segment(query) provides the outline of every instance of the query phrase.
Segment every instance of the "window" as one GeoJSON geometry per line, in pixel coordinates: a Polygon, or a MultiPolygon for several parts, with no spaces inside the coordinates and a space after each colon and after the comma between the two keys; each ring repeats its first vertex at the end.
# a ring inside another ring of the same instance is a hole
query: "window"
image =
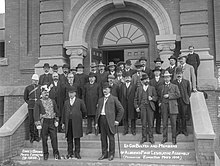
{"type": "Polygon", "coordinates": [[[0,42],[0,58],[4,58],[5,56],[5,42],[0,42]]]}

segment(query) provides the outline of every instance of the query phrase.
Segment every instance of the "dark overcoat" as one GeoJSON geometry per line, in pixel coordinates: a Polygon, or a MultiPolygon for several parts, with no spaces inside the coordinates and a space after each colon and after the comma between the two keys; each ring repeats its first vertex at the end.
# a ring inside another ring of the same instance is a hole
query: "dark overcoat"
{"type": "Polygon", "coordinates": [[[75,77],[75,82],[78,86],[79,84],[79,88],[78,97],[81,99],[83,99],[83,93],[85,84],[88,82],[88,75],[87,75],[83,73],[81,74],[76,74],[75,77]]]}
{"type": "Polygon", "coordinates": [[[66,100],[64,106],[64,108],[62,117],[62,124],[66,125],[65,126],[65,133],[67,137],[68,127],[69,119],[72,119],[72,128],[73,138],[79,138],[83,136],[83,125],[82,127],[83,118],[86,114],[86,107],[82,99],[76,98],[75,101],[71,107],[70,102],[70,100],[66,100]]]}
{"type": "Polygon", "coordinates": [[[48,85],[48,86],[52,83],[53,79],[52,78],[52,74],[50,73],[48,74],[44,74],[40,75],[39,80],[39,85],[48,85]]]}

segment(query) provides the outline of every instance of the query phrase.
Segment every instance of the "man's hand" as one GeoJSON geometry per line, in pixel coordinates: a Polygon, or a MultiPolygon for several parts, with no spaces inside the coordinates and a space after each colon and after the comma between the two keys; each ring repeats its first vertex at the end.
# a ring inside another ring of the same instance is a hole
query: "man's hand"
{"type": "Polygon", "coordinates": [[[56,126],[54,127],[58,127],[59,124],[58,121],[55,121],[54,125],[56,126]]]}
{"type": "Polygon", "coordinates": [[[95,128],[97,131],[98,127],[98,124],[95,124],[95,128]]]}
{"type": "Polygon", "coordinates": [[[117,121],[115,121],[115,126],[118,126],[119,124],[119,122],[117,121]]]}
{"type": "Polygon", "coordinates": [[[169,94],[165,94],[164,97],[165,98],[169,98],[169,94]]]}
{"type": "Polygon", "coordinates": [[[140,112],[140,108],[138,107],[136,110],[136,112],[140,112]]]}
{"type": "Polygon", "coordinates": [[[65,125],[63,123],[62,125],[62,129],[64,130],[65,129],[65,125]]]}
{"type": "Polygon", "coordinates": [[[195,88],[194,87],[193,92],[197,92],[197,89],[195,88]]]}
{"type": "Polygon", "coordinates": [[[150,95],[148,98],[149,102],[150,101],[153,99],[150,95]]]}

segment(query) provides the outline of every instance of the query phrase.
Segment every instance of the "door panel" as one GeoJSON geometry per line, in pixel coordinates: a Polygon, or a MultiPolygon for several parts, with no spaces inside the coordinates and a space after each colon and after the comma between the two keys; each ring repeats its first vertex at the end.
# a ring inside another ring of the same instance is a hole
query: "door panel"
{"type": "Polygon", "coordinates": [[[104,60],[103,59],[103,51],[99,49],[93,48],[91,50],[91,62],[96,62],[97,65],[100,61],[104,60]]]}

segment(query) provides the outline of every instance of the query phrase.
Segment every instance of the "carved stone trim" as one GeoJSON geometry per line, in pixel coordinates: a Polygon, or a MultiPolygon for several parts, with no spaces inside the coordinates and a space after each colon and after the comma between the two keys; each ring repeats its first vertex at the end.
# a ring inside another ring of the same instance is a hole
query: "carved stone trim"
{"type": "Polygon", "coordinates": [[[0,66],[8,66],[8,58],[0,58],[0,66]]]}

